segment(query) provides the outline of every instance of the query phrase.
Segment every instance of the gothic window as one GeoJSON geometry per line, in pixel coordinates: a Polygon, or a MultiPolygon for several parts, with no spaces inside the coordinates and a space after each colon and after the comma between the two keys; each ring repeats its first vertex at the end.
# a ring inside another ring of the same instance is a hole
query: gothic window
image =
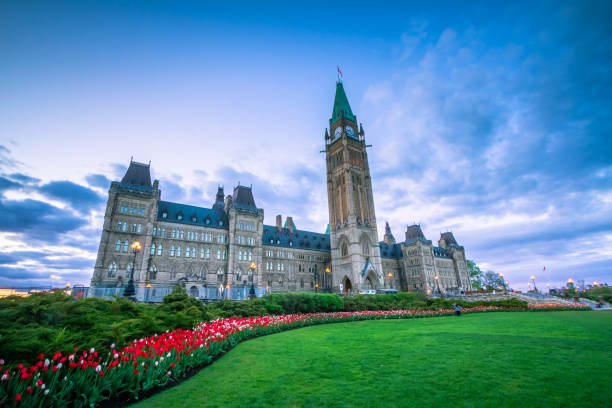
{"type": "Polygon", "coordinates": [[[348,246],[346,241],[343,241],[341,245],[341,256],[343,256],[343,257],[348,255],[348,246]]]}
{"type": "Polygon", "coordinates": [[[300,281],[300,287],[303,288],[304,288],[304,281],[302,278],[300,281]]]}
{"type": "Polygon", "coordinates": [[[121,231],[122,223],[123,222],[118,222],[117,229],[117,231],[121,231]]]}
{"type": "Polygon", "coordinates": [[[172,245],[170,251],[170,256],[173,257],[175,256],[175,249],[174,245],[172,245]]]}
{"type": "Polygon", "coordinates": [[[181,247],[180,244],[177,248],[176,252],[176,256],[179,257],[181,256],[181,247]]]}
{"type": "Polygon", "coordinates": [[[115,262],[113,262],[109,265],[108,270],[108,278],[114,278],[116,275],[117,270],[117,266],[115,262]]]}
{"type": "Polygon", "coordinates": [[[160,243],[157,248],[157,255],[160,256],[162,255],[162,244],[160,243]]]}
{"type": "Polygon", "coordinates": [[[205,251],[205,259],[210,259],[210,250],[208,247],[205,251]]]}
{"type": "Polygon", "coordinates": [[[192,247],[192,256],[190,257],[195,258],[196,258],[196,248],[194,247],[192,247]]]}
{"type": "Polygon", "coordinates": [[[223,250],[222,259],[225,260],[226,260],[227,252],[226,250],[223,250]]]}
{"type": "Polygon", "coordinates": [[[137,233],[141,233],[142,231],[142,224],[137,224],[137,233]]]}
{"type": "Polygon", "coordinates": [[[222,268],[219,268],[217,271],[217,282],[223,282],[223,274],[224,272],[222,268]]]}
{"type": "Polygon", "coordinates": [[[155,280],[156,278],[157,269],[155,265],[153,264],[152,264],[149,269],[149,280],[155,280]]]}
{"type": "Polygon", "coordinates": [[[206,265],[203,265],[200,271],[200,276],[201,280],[202,280],[206,281],[208,272],[206,265]]]}
{"type": "Polygon", "coordinates": [[[127,240],[124,241],[123,252],[127,252],[129,247],[129,241],[127,240]]]}
{"type": "Polygon", "coordinates": [[[186,257],[189,258],[190,256],[190,247],[187,247],[186,250],[186,257]]]}
{"type": "Polygon", "coordinates": [[[121,242],[122,244],[121,240],[117,240],[115,248],[116,251],[120,251],[121,249],[121,242]]]}
{"type": "Polygon", "coordinates": [[[221,258],[221,251],[219,248],[217,251],[217,260],[220,260],[221,258]]]}
{"type": "Polygon", "coordinates": [[[190,296],[194,298],[197,298],[199,291],[197,287],[196,286],[192,286],[190,289],[190,296]]]}
{"type": "Polygon", "coordinates": [[[184,231],[182,230],[179,231],[181,241],[183,238],[184,240],[184,231]]]}
{"type": "Polygon", "coordinates": [[[123,222],[122,231],[122,232],[126,232],[127,228],[127,222],[123,222]]]}
{"type": "Polygon", "coordinates": [[[242,273],[241,269],[237,269],[236,272],[236,280],[237,282],[241,281],[242,277],[242,273]]]}
{"type": "Polygon", "coordinates": [[[155,237],[157,234],[157,229],[155,226],[153,229],[153,236],[155,237]]]}
{"type": "Polygon", "coordinates": [[[156,247],[155,243],[152,243],[150,251],[150,255],[155,255],[156,247]]]}
{"type": "Polygon", "coordinates": [[[200,249],[200,259],[204,259],[205,251],[205,250],[202,246],[200,249]]]}
{"type": "Polygon", "coordinates": [[[367,237],[363,236],[361,241],[362,251],[363,254],[368,255],[369,253],[369,245],[367,237]]]}

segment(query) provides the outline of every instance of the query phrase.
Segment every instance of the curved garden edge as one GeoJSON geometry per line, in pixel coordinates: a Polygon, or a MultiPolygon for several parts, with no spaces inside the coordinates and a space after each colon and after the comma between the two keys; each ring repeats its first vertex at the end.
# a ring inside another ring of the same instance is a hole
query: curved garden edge
{"type": "MultiPolygon", "coordinates": [[[[120,351],[112,349],[105,359],[94,350],[62,356],[58,352],[51,361],[41,356],[38,363],[28,368],[22,366],[14,373],[5,372],[0,381],[0,400],[3,406],[93,406],[114,407],[125,406],[153,395],[177,384],[194,375],[201,369],[215,361],[242,341],[280,332],[314,325],[369,320],[420,318],[453,315],[453,310],[411,310],[320,313],[223,319],[200,324],[192,330],[177,330],[137,340],[120,351]]],[[[510,309],[497,306],[486,306],[464,309],[465,313],[516,311],[591,310],[580,305],[572,307],[555,305],[545,307],[510,309]]]]}

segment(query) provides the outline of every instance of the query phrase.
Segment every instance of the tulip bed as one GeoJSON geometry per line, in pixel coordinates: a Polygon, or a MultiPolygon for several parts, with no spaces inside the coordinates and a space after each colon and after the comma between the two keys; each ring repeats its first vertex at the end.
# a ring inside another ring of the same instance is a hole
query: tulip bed
{"type": "MultiPolygon", "coordinates": [[[[92,349],[65,355],[58,353],[52,356],[40,355],[36,364],[27,367],[21,364],[15,370],[3,370],[0,379],[0,406],[35,406],[39,407],[56,406],[93,406],[108,399],[135,400],[142,394],[180,379],[197,368],[203,367],[241,341],[251,338],[310,325],[364,320],[387,319],[403,319],[453,315],[453,310],[428,310],[370,311],[300,314],[288,315],[222,319],[206,323],[201,323],[191,330],[175,330],[134,341],[124,348],[101,351],[92,349]]],[[[463,309],[464,313],[499,311],[504,309],[498,306],[481,306],[463,309]]],[[[567,305],[540,305],[528,310],[569,310],[567,305]]],[[[569,308],[575,310],[585,309],[583,304],[569,308]]],[[[0,359],[0,367],[5,362],[0,359]]]]}

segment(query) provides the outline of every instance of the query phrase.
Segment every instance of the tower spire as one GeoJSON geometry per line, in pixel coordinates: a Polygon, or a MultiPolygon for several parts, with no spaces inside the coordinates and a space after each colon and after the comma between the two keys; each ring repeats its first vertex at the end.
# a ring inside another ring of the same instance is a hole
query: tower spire
{"type": "Polygon", "coordinates": [[[345,119],[348,119],[355,122],[355,117],[352,111],[345,92],[341,81],[338,81],[336,85],[336,91],[331,121],[332,124],[339,120],[343,115],[345,119]]]}

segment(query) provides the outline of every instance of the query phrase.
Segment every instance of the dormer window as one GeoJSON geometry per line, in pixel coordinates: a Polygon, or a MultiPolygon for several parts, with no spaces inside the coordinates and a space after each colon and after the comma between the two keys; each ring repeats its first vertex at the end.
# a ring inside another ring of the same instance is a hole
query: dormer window
{"type": "Polygon", "coordinates": [[[179,213],[177,215],[177,220],[181,221],[182,219],[183,221],[183,215],[181,211],[179,211],[179,213]]]}
{"type": "Polygon", "coordinates": [[[223,221],[221,220],[219,220],[218,224],[219,226],[223,226],[223,221]]]}
{"type": "Polygon", "coordinates": [[[293,246],[293,244],[291,240],[289,242],[289,246],[293,246]]]}
{"type": "Polygon", "coordinates": [[[168,213],[166,209],[165,208],[162,212],[162,219],[166,219],[168,217],[168,213]]]}
{"type": "Polygon", "coordinates": [[[274,242],[274,241],[271,237],[270,239],[270,243],[273,244],[274,242]]]}
{"type": "Polygon", "coordinates": [[[197,217],[194,213],[194,215],[192,215],[191,220],[193,223],[197,223],[197,217]]]}
{"type": "Polygon", "coordinates": [[[277,239],[276,243],[279,245],[280,245],[280,240],[277,239]]]}
{"type": "Polygon", "coordinates": [[[210,225],[211,221],[210,216],[207,216],[205,219],[205,223],[206,225],[210,225]]]}

